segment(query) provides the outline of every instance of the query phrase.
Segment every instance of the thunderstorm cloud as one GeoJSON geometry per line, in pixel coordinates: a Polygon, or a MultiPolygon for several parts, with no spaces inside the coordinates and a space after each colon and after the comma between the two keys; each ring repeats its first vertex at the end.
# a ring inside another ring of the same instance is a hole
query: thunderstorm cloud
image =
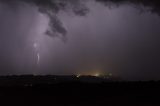
{"type": "Polygon", "coordinates": [[[160,36],[160,3],[156,0],[0,0],[0,75],[27,74],[81,74],[85,73],[90,74],[94,72],[105,73],[109,72],[116,76],[131,80],[156,80],[160,78],[160,55],[160,36]],[[39,63],[37,66],[37,55],[39,63]]]}

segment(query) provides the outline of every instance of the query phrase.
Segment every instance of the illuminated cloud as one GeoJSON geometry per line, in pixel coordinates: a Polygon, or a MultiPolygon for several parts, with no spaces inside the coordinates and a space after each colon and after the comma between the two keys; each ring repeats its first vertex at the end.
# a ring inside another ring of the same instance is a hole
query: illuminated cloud
{"type": "Polygon", "coordinates": [[[159,71],[160,67],[159,63],[160,59],[160,52],[159,48],[160,44],[159,36],[160,32],[159,3],[143,0],[66,0],[0,0],[0,52],[0,75],[7,74],[55,74],[65,74],[101,73],[106,73],[108,72],[123,78],[134,80],[145,79],[159,79],[160,75],[159,71]],[[97,71],[95,72],[91,71],[96,69],[103,71],[101,72],[97,71]],[[66,40],[67,37],[67,42],[65,43],[60,39],[66,40]],[[37,63],[39,64],[37,69],[37,63]],[[47,34],[48,36],[43,36],[47,34]]]}
{"type": "Polygon", "coordinates": [[[12,1],[4,0],[0,0],[0,2],[5,3],[12,7],[13,6],[19,5],[23,5],[23,3],[24,3],[37,6],[40,12],[44,14],[48,17],[50,21],[49,22],[49,27],[47,31],[46,32],[47,35],[52,36],[50,37],[60,36],[60,38],[62,38],[66,36],[67,32],[67,31],[63,25],[63,23],[58,19],[57,15],[59,11],[71,11],[76,15],[81,16],[85,16],[88,12],[89,11],[87,7],[85,5],[84,1],[80,0],[16,0],[12,1]]]}

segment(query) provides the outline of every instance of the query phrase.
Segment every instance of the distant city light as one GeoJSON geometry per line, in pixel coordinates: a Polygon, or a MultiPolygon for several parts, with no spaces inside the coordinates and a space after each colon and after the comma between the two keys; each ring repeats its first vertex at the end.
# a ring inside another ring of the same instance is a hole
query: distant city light
{"type": "Polygon", "coordinates": [[[98,77],[101,75],[98,73],[97,73],[93,76],[98,77]]]}
{"type": "Polygon", "coordinates": [[[79,74],[75,77],[79,78],[81,75],[82,74],[79,74]]]}
{"type": "Polygon", "coordinates": [[[82,76],[90,76],[102,78],[107,79],[112,78],[113,74],[111,73],[105,73],[98,71],[90,73],[78,74],[77,73],[76,77],[79,78],[82,76]]]}

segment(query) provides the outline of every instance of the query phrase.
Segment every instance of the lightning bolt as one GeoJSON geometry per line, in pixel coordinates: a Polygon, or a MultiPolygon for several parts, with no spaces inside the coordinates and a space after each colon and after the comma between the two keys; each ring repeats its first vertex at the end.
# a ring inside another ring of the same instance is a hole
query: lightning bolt
{"type": "Polygon", "coordinates": [[[35,44],[33,45],[35,49],[37,56],[37,65],[39,65],[40,59],[40,53],[38,51],[38,47],[37,43],[33,43],[35,44]]]}
{"type": "Polygon", "coordinates": [[[37,65],[39,65],[40,59],[40,55],[41,54],[37,53],[37,65]]]}

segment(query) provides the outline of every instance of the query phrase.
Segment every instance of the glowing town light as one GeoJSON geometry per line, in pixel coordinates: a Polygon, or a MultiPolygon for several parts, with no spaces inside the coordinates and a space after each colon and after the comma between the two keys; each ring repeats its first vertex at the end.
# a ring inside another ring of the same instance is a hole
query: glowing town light
{"type": "Polygon", "coordinates": [[[79,78],[81,75],[79,74],[75,77],[79,78]]]}
{"type": "Polygon", "coordinates": [[[97,73],[93,76],[98,77],[101,75],[98,73],[97,73]]]}

